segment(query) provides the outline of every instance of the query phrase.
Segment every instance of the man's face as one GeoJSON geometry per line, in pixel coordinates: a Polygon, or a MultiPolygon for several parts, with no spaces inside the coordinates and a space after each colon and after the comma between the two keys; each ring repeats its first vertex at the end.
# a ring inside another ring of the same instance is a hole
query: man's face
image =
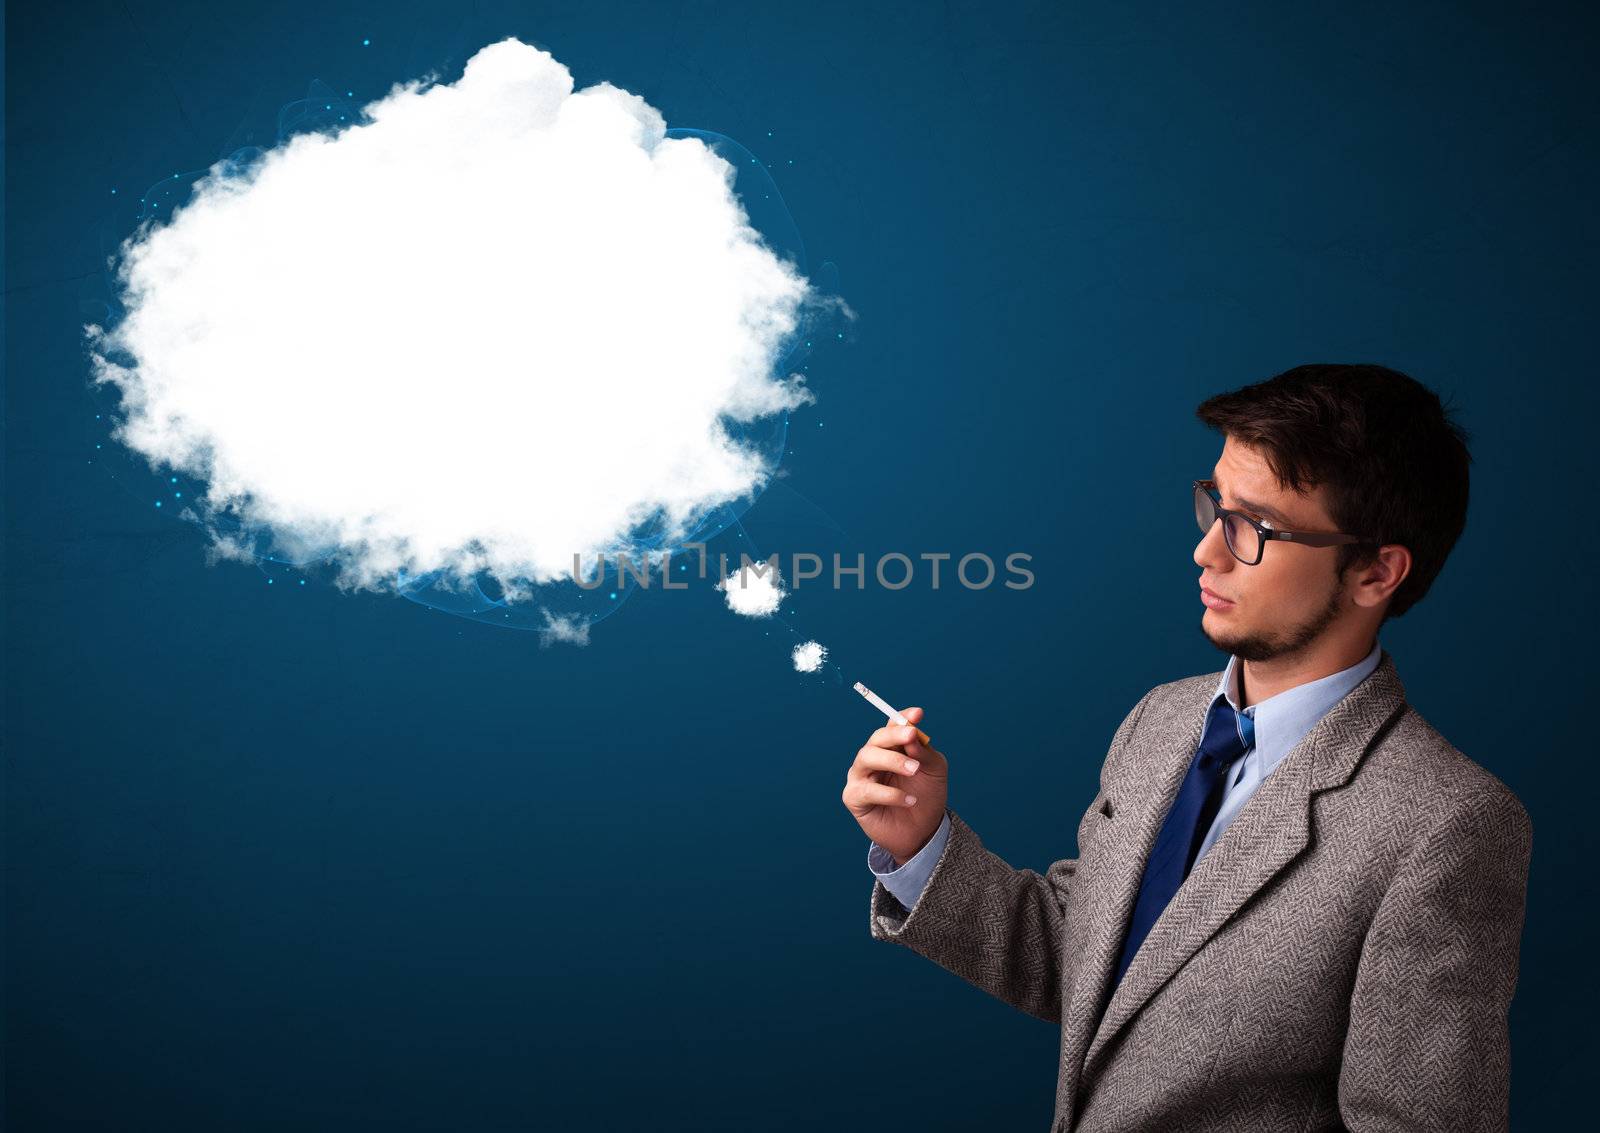
{"type": "MultiPolygon", "coordinates": [[[[1265,545],[1260,563],[1250,566],[1237,560],[1226,546],[1221,523],[1214,523],[1195,548],[1194,560],[1202,569],[1199,585],[1228,602],[1206,606],[1200,629],[1216,648],[1249,661],[1262,661],[1295,653],[1318,637],[1350,607],[1343,580],[1334,573],[1338,550],[1274,540],[1265,545]]],[[[1280,485],[1261,453],[1228,437],[1212,476],[1223,507],[1246,511],[1269,527],[1295,531],[1332,532],[1338,529],[1324,509],[1321,486],[1302,496],[1280,485]]]]}

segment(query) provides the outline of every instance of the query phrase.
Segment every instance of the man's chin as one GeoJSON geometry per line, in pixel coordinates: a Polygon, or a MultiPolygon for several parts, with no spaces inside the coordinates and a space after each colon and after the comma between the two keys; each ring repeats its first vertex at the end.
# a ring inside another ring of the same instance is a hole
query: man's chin
{"type": "Polygon", "coordinates": [[[1320,611],[1298,626],[1287,628],[1280,624],[1265,632],[1255,632],[1251,626],[1240,622],[1235,607],[1219,612],[1208,608],[1200,623],[1200,629],[1214,647],[1248,662],[1263,662],[1300,654],[1325,635],[1346,607],[1344,588],[1334,587],[1320,611]]]}
{"type": "Polygon", "coordinates": [[[1235,629],[1222,629],[1210,618],[1214,611],[1206,610],[1200,621],[1200,631],[1213,646],[1230,656],[1237,655],[1248,661],[1274,655],[1275,651],[1270,642],[1264,642],[1248,632],[1235,629]]]}
{"type": "Polygon", "coordinates": [[[1221,652],[1231,655],[1236,652],[1241,642],[1247,635],[1234,631],[1221,629],[1210,621],[1212,611],[1207,610],[1200,621],[1200,630],[1210,643],[1221,652]]]}

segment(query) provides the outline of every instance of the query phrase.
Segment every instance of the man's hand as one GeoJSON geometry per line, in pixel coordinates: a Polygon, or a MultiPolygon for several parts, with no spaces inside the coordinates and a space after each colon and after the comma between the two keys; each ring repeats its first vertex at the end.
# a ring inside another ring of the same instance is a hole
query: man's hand
{"type": "MultiPolygon", "coordinates": [[[[948,764],[943,754],[917,740],[917,727],[890,724],[873,732],[850,766],[841,799],[869,838],[883,848],[902,866],[933,838],[945,813],[948,783],[948,764]]],[[[912,725],[920,724],[924,712],[919,706],[901,710],[912,725]]]]}

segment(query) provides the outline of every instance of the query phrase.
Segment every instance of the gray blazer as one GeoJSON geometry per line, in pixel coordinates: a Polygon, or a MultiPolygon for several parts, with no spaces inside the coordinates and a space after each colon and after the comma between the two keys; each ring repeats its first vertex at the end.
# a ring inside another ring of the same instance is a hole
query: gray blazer
{"type": "Polygon", "coordinates": [[[1228,1130],[1505,1130],[1508,1125],[1508,1007],[1515,987],[1532,835],[1528,814],[1508,787],[1446,742],[1406,701],[1392,658],[1385,650],[1376,669],[1325,715],[1265,780],[1174,895],[1106,1003],[1123,934],[1150,849],[1198,742],[1221,671],[1159,685],[1144,696],[1116,730],[1101,772],[1099,791],[1077,827],[1078,856],[1052,863],[1044,874],[1008,866],[952,809],[950,840],[911,912],[875,880],[870,905],[871,936],[906,946],[1018,1009],[1061,1026],[1053,1132],[1228,1130]]]}

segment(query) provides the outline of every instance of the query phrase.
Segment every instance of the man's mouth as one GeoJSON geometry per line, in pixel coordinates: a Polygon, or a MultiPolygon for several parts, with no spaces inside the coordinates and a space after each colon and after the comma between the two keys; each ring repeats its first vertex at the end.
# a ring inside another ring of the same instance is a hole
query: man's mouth
{"type": "Polygon", "coordinates": [[[1232,608],[1235,604],[1232,600],[1226,599],[1201,584],[1201,598],[1204,605],[1211,609],[1219,610],[1232,608]]]}

